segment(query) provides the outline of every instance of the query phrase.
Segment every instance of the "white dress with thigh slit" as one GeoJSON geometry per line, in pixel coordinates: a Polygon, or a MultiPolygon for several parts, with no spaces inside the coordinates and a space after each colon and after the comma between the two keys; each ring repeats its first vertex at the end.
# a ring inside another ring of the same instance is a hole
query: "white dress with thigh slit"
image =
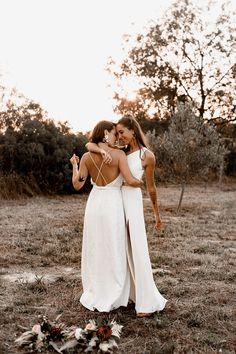
{"type": "MultiPolygon", "coordinates": [[[[122,186],[122,193],[126,220],[128,249],[128,259],[130,275],[130,297],[135,303],[136,312],[141,313],[150,313],[163,310],[167,300],[161,295],[156,286],[153,277],[148,248],[147,238],[144,219],[142,193],[140,188],[135,188],[128,186],[122,186]]],[[[128,164],[132,174],[138,179],[142,178],[144,171],[143,171],[141,158],[147,148],[143,148],[128,155],[127,154],[128,164]]]]}

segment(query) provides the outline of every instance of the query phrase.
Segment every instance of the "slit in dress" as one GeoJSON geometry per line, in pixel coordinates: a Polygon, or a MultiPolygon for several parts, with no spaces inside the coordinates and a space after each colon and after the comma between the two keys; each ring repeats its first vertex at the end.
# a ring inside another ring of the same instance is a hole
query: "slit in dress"
{"type": "Polygon", "coordinates": [[[130,294],[129,296],[131,301],[135,302],[135,274],[133,258],[132,252],[132,248],[130,236],[129,222],[128,220],[126,224],[127,232],[127,252],[128,266],[130,274],[130,294]]]}

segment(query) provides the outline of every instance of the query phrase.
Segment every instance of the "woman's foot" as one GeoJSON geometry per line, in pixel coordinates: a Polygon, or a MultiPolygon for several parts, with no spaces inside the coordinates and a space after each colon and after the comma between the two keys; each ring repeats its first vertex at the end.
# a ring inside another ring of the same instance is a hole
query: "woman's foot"
{"type": "Polygon", "coordinates": [[[153,313],[137,313],[137,317],[141,318],[145,317],[149,317],[153,316],[153,313]]]}

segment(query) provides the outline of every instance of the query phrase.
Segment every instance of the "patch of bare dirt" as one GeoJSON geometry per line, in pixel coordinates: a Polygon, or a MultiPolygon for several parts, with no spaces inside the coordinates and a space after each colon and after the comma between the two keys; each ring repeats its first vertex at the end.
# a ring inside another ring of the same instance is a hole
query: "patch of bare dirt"
{"type": "Polygon", "coordinates": [[[154,221],[150,201],[144,192],[144,207],[150,253],[155,281],[160,291],[168,300],[166,309],[152,318],[144,319],[137,319],[132,304],[125,308],[121,308],[109,314],[88,311],[80,305],[79,299],[82,291],[80,272],[80,264],[83,218],[87,195],[82,195],[50,198],[38,197],[29,199],[1,201],[0,214],[0,329],[0,353],[18,353],[13,340],[23,331],[21,326],[29,328],[37,321],[39,315],[47,314],[52,320],[61,312],[63,321],[69,325],[76,324],[82,326],[90,319],[105,318],[109,317],[114,318],[124,326],[118,353],[158,353],[162,354],[173,353],[217,353],[234,354],[236,345],[235,336],[236,321],[234,314],[236,302],[235,295],[236,265],[236,185],[231,184],[220,189],[216,186],[190,186],[186,189],[181,212],[177,215],[175,211],[178,204],[180,189],[174,186],[158,188],[159,199],[165,228],[160,234],[153,230],[154,221]]]}

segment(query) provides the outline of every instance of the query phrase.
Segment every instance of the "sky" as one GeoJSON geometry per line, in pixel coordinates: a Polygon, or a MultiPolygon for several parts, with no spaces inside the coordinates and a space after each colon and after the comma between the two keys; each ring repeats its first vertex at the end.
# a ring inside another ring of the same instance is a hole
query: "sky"
{"type": "Polygon", "coordinates": [[[51,118],[62,121],[68,121],[74,132],[91,130],[98,120],[105,119],[112,120],[116,119],[112,107],[115,103],[112,99],[113,90],[108,87],[110,80],[109,76],[105,69],[108,57],[111,56],[117,60],[121,57],[122,35],[126,33],[132,34],[141,32],[150,19],[159,19],[173,0],[0,0],[0,82],[9,86],[14,86],[26,96],[41,104],[43,108],[47,110],[51,118]]]}

